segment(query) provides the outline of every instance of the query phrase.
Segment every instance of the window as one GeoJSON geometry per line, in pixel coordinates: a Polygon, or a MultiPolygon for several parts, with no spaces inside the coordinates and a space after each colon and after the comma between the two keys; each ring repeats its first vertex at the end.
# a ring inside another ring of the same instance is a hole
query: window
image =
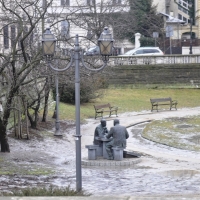
{"type": "Polygon", "coordinates": [[[184,17],[183,16],[183,21],[187,22],[188,20],[184,17]]]}
{"type": "Polygon", "coordinates": [[[87,39],[92,39],[93,35],[93,33],[91,29],[89,31],[88,29],[87,35],[87,39]]]}
{"type": "MultiPolygon", "coordinates": [[[[18,24],[17,29],[17,30],[18,35],[21,31],[21,28],[18,24]]],[[[21,37],[21,34],[18,40],[18,46],[21,47],[20,41],[21,37]]]]}
{"type": "Polygon", "coordinates": [[[23,36],[27,34],[28,32],[28,26],[24,26],[23,29],[23,36]]]}
{"type": "Polygon", "coordinates": [[[15,42],[16,36],[16,29],[15,25],[13,25],[10,27],[11,31],[11,46],[13,47],[15,42]]]}
{"type": "Polygon", "coordinates": [[[92,30],[93,29],[91,28],[96,26],[92,23],[88,23],[88,26],[87,37],[90,41],[94,35],[95,35],[92,30]]]}
{"type": "Polygon", "coordinates": [[[180,0],[179,1],[178,5],[179,3],[178,8],[178,9],[187,14],[188,14],[188,1],[180,0]]]}
{"type": "Polygon", "coordinates": [[[69,34],[69,24],[67,20],[63,20],[65,21],[61,21],[61,36],[66,38],[69,34]]]}
{"type": "MultiPolygon", "coordinates": [[[[28,32],[29,31],[28,26],[24,26],[23,29],[23,36],[21,37],[25,37],[25,36],[28,32]]],[[[28,46],[28,42],[29,38],[27,36],[24,41],[26,46],[27,44],[28,46]]]]}
{"type": "Polygon", "coordinates": [[[187,4],[183,2],[183,6],[185,7],[189,6],[187,4]]]}
{"type": "Polygon", "coordinates": [[[151,53],[155,53],[154,50],[150,49],[144,49],[143,52],[145,54],[151,53]]]}
{"type": "Polygon", "coordinates": [[[95,0],[87,0],[87,5],[95,5],[95,0]]]}
{"type": "Polygon", "coordinates": [[[112,4],[114,5],[123,3],[121,1],[123,0],[112,0],[112,4]]]}
{"type": "MultiPolygon", "coordinates": [[[[30,35],[30,39],[29,40],[32,45],[33,42],[34,34],[33,30],[30,35]]],[[[30,27],[30,29],[31,29],[31,28],[30,27]]]]}
{"type": "Polygon", "coordinates": [[[156,49],[148,49],[144,50],[144,53],[158,53],[160,52],[156,49]]]}
{"type": "Polygon", "coordinates": [[[3,27],[3,31],[4,43],[4,48],[7,49],[9,48],[9,34],[8,25],[7,25],[3,27]]]}
{"type": "Polygon", "coordinates": [[[135,53],[136,55],[139,54],[143,54],[143,50],[137,50],[135,53]]]}
{"type": "Polygon", "coordinates": [[[61,5],[64,6],[70,6],[70,0],[61,0],[61,5]]]}

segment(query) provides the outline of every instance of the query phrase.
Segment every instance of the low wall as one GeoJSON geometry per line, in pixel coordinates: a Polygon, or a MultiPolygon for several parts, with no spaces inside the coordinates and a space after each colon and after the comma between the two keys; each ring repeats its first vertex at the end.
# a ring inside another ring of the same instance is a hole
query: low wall
{"type": "Polygon", "coordinates": [[[200,84],[200,65],[198,64],[189,64],[179,65],[171,64],[163,65],[165,64],[161,65],[131,65],[109,66],[104,69],[106,71],[105,73],[107,77],[109,85],[110,84],[191,84],[200,84]]]}
{"type": "MultiPolygon", "coordinates": [[[[193,56],[195,54],[200,54],[200,47],[198,46],[193,46],[192,48],[192,52],[193,56]]],[[[182,49],[182,54],[189,54],[190,50],[188,46],[187,47],[183,46],[182,49]]]]}

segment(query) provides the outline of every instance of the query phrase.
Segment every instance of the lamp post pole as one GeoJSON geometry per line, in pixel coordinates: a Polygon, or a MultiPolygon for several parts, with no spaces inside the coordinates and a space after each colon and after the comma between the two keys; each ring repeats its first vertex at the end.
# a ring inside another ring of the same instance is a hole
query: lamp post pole
{"type": "Polygon", "coordinates": [[[75,63],[75,98],[76,116],[76,133],[75,137],[76,149],[76,185],[77,191],[80,191],[82,188],[82,179],[81,160],[81,143],[80,124],[80,75],[79,68],[80,50],[78,38],[78,35],[76,35],[74,52],[75,51],[74,57],[75,63]]]}
{"type": "Polygon", "coordinates": [[[190,0],[188,4],[188,7],[189,11],[188,9],[190,20],[190,43],[189,54],[193,54],[192,49],[192,31],[193,19],[192,12],[193,14],[192,10],[193,8],[193,4],[192,0],[190,0]]]}
{"type": "MultiPolygon", "coordinates": [[[[56,118],[55,123],[55,131],[54,136],[62,136],[62,133],[60,131],[60,127],[59,112],[59,99],[60,101],[59,96],[59,85],[58,76],[58,72],[56,71],[55,77],[56,97],[55,117],[56,118]]],[[[55,50],[55,54],[59,57],[61,54],[61,52],[59,46],[57,46],[55,50]]],[[[57,57],[56,62],[57,67],[56,65],[57,69],[58,68],[59,62],[57,57]]]]}
{"type": "Polygon", "coordinates": [[[82,180],[81,159],[81,143],[80,122],[80,71],[79,69],[80,65],[80,61],[84,67],[88,70],[97,72],[98,71],[102,70],[107,64],[109,59],[109,56],[112,55],[113,39],[107,27],[105,27],[98,41],[102,57],[104,64],[100,67],[96,69],[91,68],[87,66],[84,62],[82,49],[79,46],[78,35],[76,35],[75,42],[75,47],[69,52],[71,53],[70,57],[70,61],[65,68],[61,69],[57,68],[54,68],[51,63],[52,60],[54,55],[55,49],[55,44],[56,40],[53,34],[51,33],[49,27],[43,35],[42,44],[43,49],[43,53],[46,58],[49,67],[55,71],[58,72],[62,72],[68,69],[75,63],[75,100],[76,114],[75,112],[76,118],[76,134],[74,135],[75,139],[76,151],[76,190],[81,192],[82,188],[82,180]]]}
{"type": "Polygon", "coordinates": [[[191,17],[191,13],[190,16],[190,49],[189,54],[193,54],[192,49],[192,28],[193,18],[191,17]]]}
{"type": "Polygon", "coordinates": [[[62,136],[62,134],[60,132],[60,128],[59,113],[59,95],[58,80],[58,75],[56,71],[55,81],[56,89],[56,117],[55,115],[56,119],[55,126],[55,131],[54,136],[62,136]]]}

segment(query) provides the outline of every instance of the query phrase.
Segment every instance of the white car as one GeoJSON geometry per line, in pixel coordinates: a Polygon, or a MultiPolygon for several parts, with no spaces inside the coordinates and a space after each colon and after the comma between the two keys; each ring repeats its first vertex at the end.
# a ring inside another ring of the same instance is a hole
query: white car
{"type": "Polygon", "coordinates": [[[142,56],[157,55],[164,55],[164,53],[158,48],[160,47],[138,47],[140,48],[133,49],[129,51],[122,55],[120,56],[142,56]]]}
{"type": "Polygon", "coordinates": [[[85,52],[84,55],[91,56],[96,55],[100,55],[100,51],[99,46],[94,46],[92,47],[85,52]]]}

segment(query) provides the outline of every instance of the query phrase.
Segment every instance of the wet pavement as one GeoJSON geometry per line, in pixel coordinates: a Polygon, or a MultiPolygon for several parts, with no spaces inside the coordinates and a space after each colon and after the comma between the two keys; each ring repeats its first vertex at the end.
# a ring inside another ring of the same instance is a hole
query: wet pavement
{"type": "Polygon", "coordinates": [[[0,200],[36,200],[34,199],[41,200],[112,200],[110,199],[117,200],[192,200],[198,200],[200,199],[200,195],[164,195],[166,196],[158,195],[153,195],[151,196],[126,196],[122,197],[116,196],[107,196],[99,197],[101,196],[85,197],[0,197],[0,200]]]}
{"type": "MultiPolygon", "coordinates": [[[[176,111],[166,111],[150,113],[151,112],[131,113],[126,113],[119,115],[120,123],[128,127],[130,136],[127,142],[127,150],[141,153],[140,162],[136,162],[131,166],[82,166],[82,182],[83,190],[94,196],[86,199],[97,199],[96,196],[101,196],[100,200],[111,199],[110,195],[115,196],[113,199],[189,199],[200,199],[198,195],[200,192],[200,153],[191,151],[177,149],[152,142],[141,137],[141,133],[147,122],[153,120],[171,117],[180,117],[200,115],[200,107],[191,109],[183,109],[176,111]]],[[[69,132],[63,133],[63,138],[48,137],[43,139],[43,141],[31,141],[27,142],[11,139],[9,138],[11,145],[11,153],[5,156],[0,153],[0,159],[3,156],[17,165],[26,165],[30,170],[32,166],[37,165],[55,171],[54,175],[21,175],[17,173],[11,176],[3,175],[0,178],[0,191],[8,191],[14,188],[21,188],[29,186],[33,187],[38,186],[42,187],[52,184],[58,186],[69,186],[74,189],[76,183],[75,172],[75,142],[73,136],[75,130],[73,129],[69,132]],[[15,152],[22,152],[21,157],[17,153],[15,152]]],[[[94,130],[100,120],[89,119],[87,124],[81,126],[82,142],[82,158],[87,160],[87,150],[84,145],[92,144],[94,130]]],[[[105,118],[107,121],[107,128],[113,127],[113,118],[105,118]]],[[[62,197],[55,200],[69,199],[67,197],[62,197]]],[[[15,196],[12,200],[20,200],[15,196]]],[[[85,199],[80,197],[77,199],[85,199]]]]}

